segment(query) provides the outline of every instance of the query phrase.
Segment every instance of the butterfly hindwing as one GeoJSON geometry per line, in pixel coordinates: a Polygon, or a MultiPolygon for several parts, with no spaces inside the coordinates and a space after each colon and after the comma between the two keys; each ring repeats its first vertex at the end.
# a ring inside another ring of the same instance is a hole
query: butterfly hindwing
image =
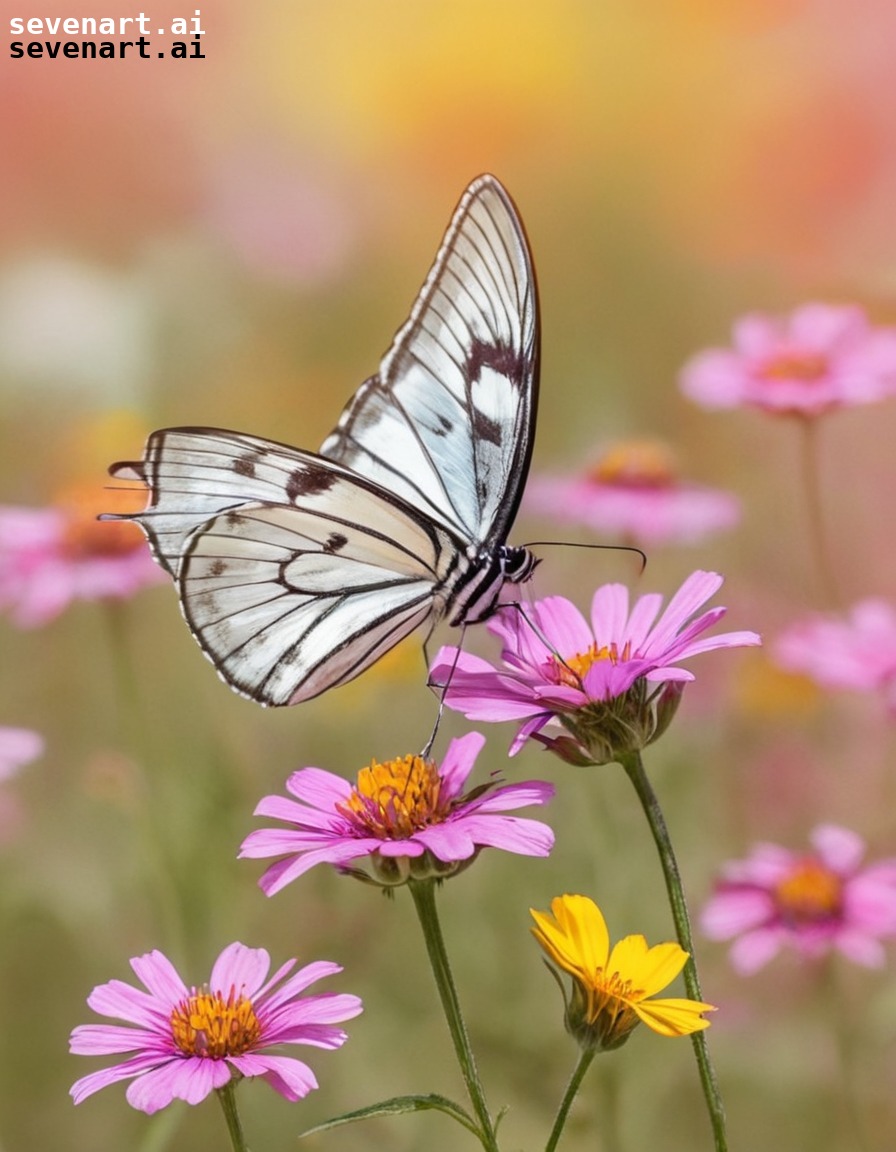
{"type": "Polygon", "coordinates": [[[315,509],[251,503],[217,516],[193,535],[181,568],[179,584],[184,613],[196,638],[230,684],[263,704],[295,704],[355,676],[432,614],[434,596],[456,552],[452,541],[406,515],[402,508],[339,476],[315,509]],[[362,523],[346,520],[345,507],[350,507],[362,523]]]}
{"type": "Polygon", "coordinates": [[[376,375],[364,383],[348,404],[333,432],[320,451],[399,495],[475,544],[504,540],[515,515],[528,469],[537,406],[538,318],[534,271],[521,221],[505,189],[491,176],[474,180],[458,205],[435,261],[405,325],[399,330],[376,375]]]}

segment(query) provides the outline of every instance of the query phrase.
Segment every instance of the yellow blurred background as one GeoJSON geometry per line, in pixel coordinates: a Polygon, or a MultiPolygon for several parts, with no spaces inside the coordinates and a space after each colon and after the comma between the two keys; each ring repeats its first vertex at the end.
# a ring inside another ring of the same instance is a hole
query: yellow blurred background
{"type": "MultiPolygon", "coordinates": [[[[799,478],[797,429],[754,412],[706,414],[680,397],[676,373],[695,350],[727,342],[731,321],[748,310],[784,312],[809,299],[862,303],[877,323],[896,323],[896,5],[876,0],[609,0],[412,2],[213,0],[201,8],[204,60],[9,59],[0,70],[0,504],[44,506],[73,479],[102,482],[109,462],[135,457],[153,427],[207,423],[316,448],[402,323],[462,189],[478,172],[493,171],[509,188],[525,220],[538,272],[543,324],[542,407],[533,469],[575,470],[617,436],[660,434],[674,446],[689,478],[738,492],[745,507],[742,527],[700,546],[652,555],[638,586],[667,594],[699,566],[724,572],[728,625],[769,634],[818,599],[799,478]]],[[[354,684],[298,708],[269,713],[227,691],[191,641],[169,587],[121,604],[78,603],[44,628],[22,631],[0,618],[0,724],[30,726],[46,736],[46,755],[4,787],[19,808],[0,848],[0,1148],[30,1152],[224,1147],[216,1106],[176,1106],[148,1121],[111,1088],[74,1110],[67,1088],[95,1064],[66,1054],[69,1030],[92,1017],[84,1002],[94,984],[129,976],[128,957],[160,947],[196,982],[228,941],[267,947],[275,960],[333,958],[347,970],[332,986],[362,994],[367,1008],[340,1054],[309,1054],[322,1090],[291,1106],[257,1082],[241,1092],[251,1147],[291,1149],[296,1134],[329,1115],[405,1091],[462,1095],[407,894],[392,901],[321,868],[269,902],[254,885],[261,868],[234,860],[257,800],[306,763],[345,773],[418,746],[435,710],[414,640],[354,684]]],[[[530,750],[508,764],[509,730],[492,729],[481,764],[515,779],[552,778],[559,796],[544,816],[558,833],[550,862],[484,855],[441,894],[448,938],[492,1106],[511,1108],[502,1128],[506,1148],[541,1147],[576,1054],[561,1025],[561,1001],[528,938],[528,911],[564,891],[588,893],[605,909],[612,934],[672,935],[655,852],[619,770],[571,770],[530,750]]],[[[835,819],[856,828],[880,854],[894,853],[892,740],[877,702],[842,696],[819,702],[771,675],[756,653],[705,656],[671,731],[648,757],[696,907],[720,862],[760,838],[800,844],[815,822],[835,819]]],[[[730,975],[722,947],[700,946],[705,996],[721,1007],[709,1032],[729,1110],[732,1148],[842,1149],[853,1145],[835,1019],[863,1022],[850,1071],[872,1148],[893,1144],[896,1001],[891,974],[834,968],[835,990],[788,958],[746,982],[730,975]]],[[[821,485],[838,575],[848,597],[893,593],[893,404],[841,413],[821,428],[821,485]]],[[[606,1150],[601,1118],[615,1109],[621,1149],[710,1147],[689,1042],[663,1042],[641,1030],[621,1052],[594,1064],[562,1147],[606,1150]]],[[[306,1141],[309,1149],[456,1149],[464,1143],[444,1116],[374,1121],[306,1141]]],[[[598,582],[637,577],[624,553],[548,550],[534,592],[564,593],[586,607],[598,582]]],[[[101,6],[3,6],[10,17],[136,15],[136,9],[108,0],[101,6]]],[[[169,0],[146,0],[153,25],[194,14],[169,0]]],[[[546,524],[520,518],[513,540],[541,538],[546,524]]]]}

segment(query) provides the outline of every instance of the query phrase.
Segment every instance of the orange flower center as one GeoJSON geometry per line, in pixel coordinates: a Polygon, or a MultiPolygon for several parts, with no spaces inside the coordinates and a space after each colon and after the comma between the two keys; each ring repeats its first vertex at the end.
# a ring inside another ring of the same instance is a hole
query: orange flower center
{"type": "Polygon", "coordinates": [[[615,1014],[625,1007],[627,1001],[641,998],[642,993],[633,989],[630,980],[623,980],[618,972],[613,972],[607,976],[602,968],[598,968],[586,978],[589,989],[589,1018],[592,1023],[601,1012],[611,1011],[615,1014]]]}
{"type": "Polygon", "coordinates": [[[145,501],[145,490],[106,488],[91,484],[79,484],[67,488],[58,494],[55,504],[66,516],[63,543],[66,553],[73,558],[125,556],[143,545],[143,536],[136,525],[122,521],[100,521],[96,518],[102,513],[125,513],[138,511],[145,501]]]}
{"type": "Polygon", "coordinates": [[[423,760],[420,756],[409,755],[382,764],[374,760],[359,772],[357,781],[348,800],[338,806],[340,811],[367,835],[372,835],[380,839],[405,839],[421,828],[440,822],[447,816],[451,805],[441,798],[441,780],[434,762],[423,760]]]}
{"type": "Polygon", "coordinates": [[[818,353],[785,353],[766,361],[757,372],[761,380],[771,383],[783,381],[811,384],[816,383],[827,374],[829,366],[827,357],[818,353]]]}
{"type": "Polygon", "coordinates": [[[636,489],[653,489],[674,487],[677,482],[677,468],[671,451],[659,441],[647,440],[628,440],[619,442],[608,449],[589,472],[589,478],[596,483],[636,489]]]}
{"type": "Polygon", "coordinates": [[[814,858],[808,857],[797,863],[788,875],[776,885],[775,894],[780,913],[788,921],[802,924],[829,920],[838,914],[842,901],[842,879],[814,858]]]}
{"type": "Polygon", "coordinates": [[[261,1036],[261,1026],[251,1002],[231,988],[226,999],[220,994],[206,990],[194,991],[174,1008],[171,1015],[172,1036],[177,1047],[187,1055],[220,1059],[249,1051],[258,1046],[261,1036]]]}
{"type": "Polygon", "coordinates": [[[620,652],[615,642],[605,646],[598,647],[596,641],[584,652],[563,658],[553,655],[549,658],[548,676],[555,683],[575,688],[581,688],[585,676],[594,663],[607,659],[614,664],[627,661],[631,654],[630,645],[627,643],[620,652]]]}

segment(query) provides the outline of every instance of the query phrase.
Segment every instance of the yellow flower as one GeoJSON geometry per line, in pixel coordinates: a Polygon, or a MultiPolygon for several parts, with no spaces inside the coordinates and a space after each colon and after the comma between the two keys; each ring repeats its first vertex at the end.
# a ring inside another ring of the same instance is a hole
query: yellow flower
{"type": "Polygon", "coordinates": [[[610,948],[609,934],[602,912],[592,900],[582,895],[564,895],[551,901],[551,914],[529,909],[536,923],[532,933],[550,960],[573,977],[571,996],[566,1002],[566,1027],[583,1048],[602,1051],[620,1047],[640,1021],[662,1036],[683,1036],[706,1028],[710,1023],[701,1016],[715,1007],[685,998],[651,999],[680,973],[689,956],[678,944],[669,942],[649,947],[643,935],[629,935],[610,948]]]}

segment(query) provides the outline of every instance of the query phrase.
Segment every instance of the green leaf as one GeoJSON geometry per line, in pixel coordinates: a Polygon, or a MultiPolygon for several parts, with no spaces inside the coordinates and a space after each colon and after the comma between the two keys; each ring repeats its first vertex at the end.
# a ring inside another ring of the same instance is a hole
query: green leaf
{"type": "Polygon", "coordinates": [[[300,1134],[299,1138],[372,1117],[396,1115],[429,1110],[439,1110],[450,1116],[476,1136],[480,1136],[479,1130],[473,1118],[458,1104],[442,1096],[434,1094],[395,1097],[330,1119],[300,1134]]]}

